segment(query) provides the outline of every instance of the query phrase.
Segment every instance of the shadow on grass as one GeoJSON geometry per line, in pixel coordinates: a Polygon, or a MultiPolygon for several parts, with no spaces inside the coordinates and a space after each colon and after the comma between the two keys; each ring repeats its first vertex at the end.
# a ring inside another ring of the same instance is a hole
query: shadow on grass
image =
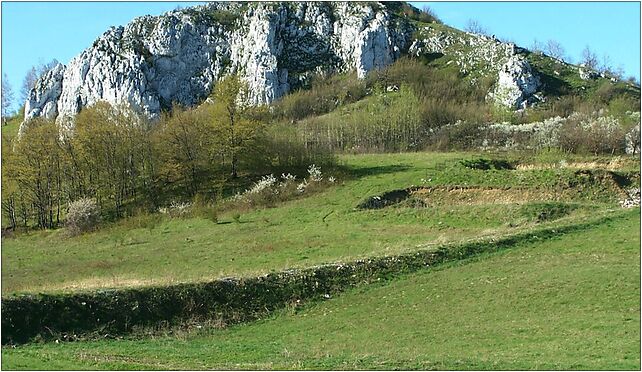
{"type": "Polygon", "coordinates": [[[412,168],[412,166],[404,164],[397,164],[393,165],[389,165],[366,167],[359,167],[340,165],[335,166],[333,170],[341,173],[345,176],[355,179],[366,177],[374,176],[383,174],[387,174],[406,171],[412,168]]]}

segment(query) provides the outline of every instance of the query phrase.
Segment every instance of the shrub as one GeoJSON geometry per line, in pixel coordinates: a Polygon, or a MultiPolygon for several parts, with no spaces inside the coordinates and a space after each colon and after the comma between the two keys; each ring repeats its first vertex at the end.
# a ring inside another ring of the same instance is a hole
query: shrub
{"type": "Polygon", "coordinates": [[[69,230],[73,235],[83,233],[94,229],[100,224],[100,209],[95,199],[91,198],[83,198],[70,203],[66,219],[66,224],[69,230]]]}
{"type": "Polygon", "coordinates": [[[167,214],[171,217],[181,217],[187,215],[192,209],[192,203],[174,201],[167,207],[161,207],[158,209],[159,213],[167,214]]]}
{"type": "Polygon", "coordinates": [[[274,113],[277,118],[295,121],[303,119],[309,116],[325,114],[340,106],[358,101],[366,95],[365,84],[354,74],[349,75],[337,75],[329,77],[317,76],[311,78],[310,88],[303,89],[283,97],[274,104],[274,113]]]}
{"type": "Polygon", "coordinates": [[[560,131],[560,147],[566,151],[577,153],[586,152],[595,154],[606,153],[614,154],[625,152],[625,133],[617,119],[610,116],[586,117],[579,115],[574,115],[567,120],[563,125],[560,131]]]}
{"type": "Polygon", "coordinates": [[[209,199],[205,194],[199,193],[193,198],[193,202],[190,211],[192,213],[188,214],[193,217],[198,217],[209,220],[214,223],[218,223],[218,209],[216,203],[209,199]]]}
{"type": "Polygon", "coordinates": [[[497,159],[475,158],[477,159],[465,160],[461,160],[460,163],[464,166],[471,169],[484,170],[489,170],[493,169],[498,170],[513,170],[516,168],[510,162],[506,160],[497,159]]]}

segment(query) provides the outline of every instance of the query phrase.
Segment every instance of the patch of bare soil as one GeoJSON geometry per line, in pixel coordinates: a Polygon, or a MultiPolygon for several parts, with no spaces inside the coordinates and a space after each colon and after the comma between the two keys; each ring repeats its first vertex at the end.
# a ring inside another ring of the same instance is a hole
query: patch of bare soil
{"type": "Polygon", "coordinates": [[[542,163],[520,164],[516,165],[515,170],[530,170],[553,169],[562,169],[566,168],[571,169],[579,169],[588,170],[601,169],[614,171],[615,170],[619,170],[625,167],[630,160],[622,158],[615,158],[608,161],[577,162],[567,162],[563,161],[556,163],[542,163]]]}
{"type": "Polygon", "coordinates": [[[428,205],[469,205],[492,204],[504,204],[523,203],[531,201],[557,201],[565,199],[564,195],[555,192],[551,190],[532,188],[502,188],[480,187],[460,187],[428,187],[419,189],[412,193],[412,196],[421,200],[428,205]]]}

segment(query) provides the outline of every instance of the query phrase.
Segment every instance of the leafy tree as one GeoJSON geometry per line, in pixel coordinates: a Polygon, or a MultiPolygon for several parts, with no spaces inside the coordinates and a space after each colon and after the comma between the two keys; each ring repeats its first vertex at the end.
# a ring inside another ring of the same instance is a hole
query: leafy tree
{"type": "Polygon", "coordinates": [[[40,228],[52,228],[59,224],[62,201],[63,201],[62,154],[59,135],[57,126],[53,122],[38,118],[32,121],[15,146],[15,153],[11,160],[12,170],[7,174],[15,179],[17,187],[25,193],[24,197],[33,207],[37,224],[40,228]]]}
{"type": "Polygon", "coordinates": [[[251,152],[263,130],[263,126],[261,122],[253,118],[252,109],[243,103],[247,96],[247,86],[236,76],[229,76],[218,83],[213,94],[215,102],[211,110],[219,142],[218,144],[223,153],[224,161],[229,163],[232,178],[238,177],[238,165],[242,155],[251,152]]]}
{"type": "Polygon", "coordinates": [[[206,181],[216,167],[212,160],[213,143],[215,134],[212,122],[205,111],[192,109],[186,110],[175,108],[172,116],[166,116],[161,119],[155,141],[156,151],[162,159],[162,168],[159,172],[167,185],[177,184],[178,188],[186,190],[189,197],[197,194],[201,185],[206,181]]]}
{"type": "Polygon", "coordinates": [[[113,211],[116,217],[123,216],[123,207],[127,198],[136,198],[136,189],[138,178],[142,136],[135,115],[123,107],[113,107],[105,102],[99,102],[92,106],[84,109],[77,115],[75,132],[72,138],[78,173],[83,180],[81,181],[86,195],[80,196],[95,196],[101,205],[107,202],[113,205],[113,211]]]}
{"type": "Polygon", "coordinates": [[[1,179],[2,183],[2,209],[8,219],[9,219],[11,228],[14,229],[17,227],[17,207],[18,189],[16,184],[14,175],[11,173],[14,168],[10,166],[13,164],[13,154],[11,141],[8,136],[2,135],[2,144],[1,148],[2,152],[1,163],[2,171],[2,175],[1,179]]]}
{"type": "Polygon", "coordinates": [[[2,121],[3,125],[6,124],[7,117],[11,114],[11,107],[13,103],[14,97],[13,89],[12,88],[7,75],[5,73],[2,78],[1,87],[2,102],[1,103],[1,111],[2,121]]]}

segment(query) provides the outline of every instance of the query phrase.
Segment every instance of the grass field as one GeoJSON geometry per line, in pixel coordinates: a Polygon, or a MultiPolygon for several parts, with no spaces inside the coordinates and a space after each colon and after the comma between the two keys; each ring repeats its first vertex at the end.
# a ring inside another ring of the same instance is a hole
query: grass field
{"type": "MultiPolygon", "coordinates": [[[[538,216],[547,206],[538,200],[500,204],[459,202],[455,206],[443,200],[428,208],[394,207],[377,210],[355,210],[356,206],[366,198],[391,190],[424,183],[428,186],[451,185],[509,187],[534,187],[562,195],[571,190],[575,190],[556,203],[569,212],[559,217],[570,218],[592,215],[606,208],[616,207],[617,196],[611,185],[578,177],[575,168],[526,168],[522,170],[473,170],[465,167],[457,160],[475,158],[476,154],[446,153],[410,153],[406,154],[352,155],[342,157],[340,162],[344,167],[337,184],[322,192],[287,202],[275,208],[264,208],[244,212],[236,224],[230,214],[221,216],[219,223],[199,218],[172,218],[160,216],[133,218],[113,224],[93,233],[71,238],[62,230],[29,233],[2,239],[2,290],[4,296],[16,292],[57,291],[208,280],[228,276],[246,276],[284,269],[406,251],[427,243],[441,243],[503,233],[511,233],[538,223],[538,216]]],[[[585,164],[606,164],[604,159],[568,158],[568,162],[581,161],[585,164]]],[[[617,166],[624,171],[635,170],[635,160],[626,160],[617,166]]],[[[543,156],[538,161],[543,164],[553,164],[543,156]]]]}
{"type": "Polygon", "coordinates": [[[357,288],[324,302],[313,303],[297,311],[285,310],[265,320],[218,330],[193,328],[162,336],[64,343],[33,344],[3,349],[2,369],[368,369],[640,369],[640,209],[619,212],[623,217],[596,226],[586,231],[570,233],[545,242],[519,244],[511,249],[404,276],[386,283],[357,288]]]}

